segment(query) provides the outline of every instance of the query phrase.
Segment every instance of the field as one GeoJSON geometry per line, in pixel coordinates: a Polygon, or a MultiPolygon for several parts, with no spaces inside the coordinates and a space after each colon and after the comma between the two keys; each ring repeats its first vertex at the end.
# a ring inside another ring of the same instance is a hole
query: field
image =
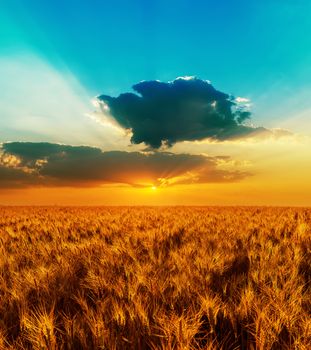
{"type": "Polygon", "coordinates": [[[239,207],[226,208],[204,207],[164,207],[158,208],[140,207],[134,208],[122,207],[88,208],[0,207],[0,349],[66,349],[70,350],[89,349],[160,349],[165,350],[206,349],[256,349],[260,350],[279,349],[311,350],[311,250],[311,209],[239,207]]]}

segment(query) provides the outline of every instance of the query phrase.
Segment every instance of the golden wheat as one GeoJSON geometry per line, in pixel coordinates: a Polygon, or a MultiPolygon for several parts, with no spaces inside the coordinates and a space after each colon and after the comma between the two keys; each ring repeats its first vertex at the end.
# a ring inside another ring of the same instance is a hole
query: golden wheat
{"type": "Polygon", "coordinates": [[[0,349],[110,349],[177,349],[256,349],[260,350],[293,349],[306,350],[311,348],[310,292],[311,268],[311,209],[279,208],[210,208],[206,207],[142,208],[48,208],[26,207],[12,208],[2,207],[0,221],[0,349]]]}

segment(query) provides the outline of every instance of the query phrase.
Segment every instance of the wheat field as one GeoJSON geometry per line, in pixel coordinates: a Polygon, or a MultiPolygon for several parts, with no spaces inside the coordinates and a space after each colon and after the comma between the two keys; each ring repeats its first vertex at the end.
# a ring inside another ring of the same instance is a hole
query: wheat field
{"type": "Polygon", "coordinates": [[[291,349],[307,350],[311,348],[311,288],[311,209],[300,208],[214,207],[105,207],[101,208],[47,207],[0,207],[0,349],[71,349],[160,349],[164,350],[199,349],[256,349],[260,350],[291,349]]]}

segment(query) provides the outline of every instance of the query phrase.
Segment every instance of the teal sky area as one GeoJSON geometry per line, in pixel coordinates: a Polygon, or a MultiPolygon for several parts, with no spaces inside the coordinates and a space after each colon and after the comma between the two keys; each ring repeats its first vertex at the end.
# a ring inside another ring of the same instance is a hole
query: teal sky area
{"type": "MultiPolygon", "coordinates": [[[[1,76],[0,87],[3,93],[0,99],[1,127],[4,140],[20,139],[21,135],[28,140],[44,138],[41,130],[48,127],[42,119],[54,119],[57,125],[63,124],[63,130],[67,128],[66,119],[68,123],[76,117],[78,111],[85,113],[93,108],[88,104],[91,98],[102,93],[114,95],[131,90],[131,86],[139,81],[156,79],[168,81],[180,76],[191,75],[210,80],[216,88],[227,93],[251,99],[254,123],[268,127],[284,127],[298,132],[310,127],[309,114],[311,103],[309,97],[311,89],[311,4],[309,0],[217,1],[162,0],[156,1],[137,0],[131,1],[76,1],[2,0],[0,6],[0,48],[1,76]],[[42,90],[40,99],[36,98],[42,90]]],[[[85,124],[92,128],[89,121],[83,121],[81,116],[81,131],[78,126],[74,137],[85,129],[85,124]]]]}

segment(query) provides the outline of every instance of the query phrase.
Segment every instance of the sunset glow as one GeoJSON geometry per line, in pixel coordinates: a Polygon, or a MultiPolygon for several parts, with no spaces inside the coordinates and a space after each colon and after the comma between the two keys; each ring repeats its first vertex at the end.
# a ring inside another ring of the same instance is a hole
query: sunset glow
{"type": "Polygon", "coordinates": [[[26,2],[14,0],[2,5],[1,18],[2,33],[0,59],[1,88],[3,92],[0,97],[0,187],[0,204],[59,204],[172,205],[185,204],[208,205],[310,205],[311,191],[310,184],[311,134],[309,93],[311,88],[308,78],[310,74],[308,35],[299,35],[311,31],[309,22],[304,15],[310,7],[310,3],[276,5],[266,1],[251,4],[243,1],[230,5],[200,3],[197,9],[191,7],[193,21],[188,16],[188,0],[176,10],[173,3],[168,6],[161,2],[152,9],[133,8],[122,0],[123,11],[129,15],[118,19],[119,34],[113,31],[116,8],[112,5],[89,6],[82,1],[75,5],[75,15],[69,4],[43,5],[34,0],[26,2]],[[107,13],[103,32],[101,13],[107,13]],[[183,21],[191,22],[186,33],[183,21]],[[87,16],[93,20],[84,25],[87,16]],[[67,31],[68,26],[75,31],[67,31]]]}

